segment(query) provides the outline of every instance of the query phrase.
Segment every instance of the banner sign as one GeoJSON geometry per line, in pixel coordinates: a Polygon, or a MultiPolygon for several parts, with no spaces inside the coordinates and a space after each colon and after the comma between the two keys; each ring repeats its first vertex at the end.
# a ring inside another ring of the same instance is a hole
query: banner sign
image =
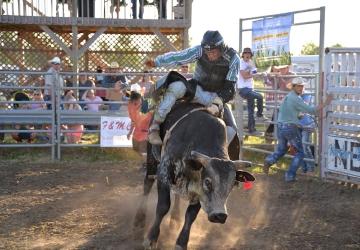
{"type": "Polygon", "coordinates": [[[338,137],[332,136],[328,136],[328,141],[327,156],[328,160],[326,166],[327,169],[342,173],[348,175],[357,176],[355,177],[360,177],[360,142],[352,139],[338,137]]]}
{"type": "Polygon", "coordinates": [[[132,147],[132,141],[127,139],[127,135],[130,130],[131,122],[130,118],[126,117],[111,117],[101,116],[101,123],[100,146],[103,147],[132,147]]]}
{"type": "Polygon", "coordinates": [[[293,13],[288,14],[271,18],[265,18],[252,22],[252,49],[254,56],[254,60],[257,68],[264,69],[273,65],[290,65],[291,61],[289,43],[290,30],[293,23],[294,17],[293,13]]]}

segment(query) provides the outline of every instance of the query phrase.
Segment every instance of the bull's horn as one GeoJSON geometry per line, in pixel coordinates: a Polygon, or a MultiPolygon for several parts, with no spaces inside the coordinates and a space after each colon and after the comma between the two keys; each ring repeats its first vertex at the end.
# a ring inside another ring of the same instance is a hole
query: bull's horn
{"type": "Polygon", "coordinates": [[[236,168],[248,168],[252,167],[252,162],[249,161],[237,160],[233,162],[235,163],[234,164],[236,168]]]}
{"type": "Polygon", "coordinates": [[[203,166],[207,166],[209,163],[211,159],[209,156],[203,154],[196,151],[191,151],[191,157],[192,159],[200,162],[203,166]]]}

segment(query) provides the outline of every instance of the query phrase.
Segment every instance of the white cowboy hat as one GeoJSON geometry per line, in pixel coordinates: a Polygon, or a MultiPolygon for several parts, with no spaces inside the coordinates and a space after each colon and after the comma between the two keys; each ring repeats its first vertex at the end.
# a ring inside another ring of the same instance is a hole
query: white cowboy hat
{"type": "Polygon", "coordinates": [[[111,68],[119,68],[119,64],[118,63],[114,61],[115,62],[111,62],[110,67],[111,68]]]}
{"type": "Polygon", "coordinates": [[[49,61],[49,63],[56,64],[60,64],[61,62],[60,58],[59,57],[55,57],[49,61]]]}

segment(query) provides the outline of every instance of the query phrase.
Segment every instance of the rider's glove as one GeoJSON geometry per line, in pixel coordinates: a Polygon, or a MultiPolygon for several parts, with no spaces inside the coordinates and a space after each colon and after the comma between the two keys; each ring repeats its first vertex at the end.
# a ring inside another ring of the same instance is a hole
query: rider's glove
{"type": "Polygon", "coordinates": [[[214,100],[213,100],[211,105],[207,107],[208,112],[212,114],[213,115],[217,116],[221,114],[223,109],[223,102],[221,98],[219,97],[215,97],[214,100]]]}

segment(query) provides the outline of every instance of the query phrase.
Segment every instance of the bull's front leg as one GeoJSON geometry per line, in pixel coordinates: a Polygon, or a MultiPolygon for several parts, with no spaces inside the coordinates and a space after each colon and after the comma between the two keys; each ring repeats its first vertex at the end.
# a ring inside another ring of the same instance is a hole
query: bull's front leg
{"type": "Polygon", "coordinates": [[[169,210],[171,204],[170,195],[170,187],[160,181],[157,181],[158,199],[156,211],[156,215],[155,220],[148,234],[148,235],[143,244],[145,249],[154,249],[160,233],[160,225],[162,221],[162,220],[169,210]]]}
{"type": "Polygon", "coordinates": [[[134,224],[134,228],[138,230],[138,229],[142,229],[142,231],[145,227],[146,213],[146,208],[147,200],[155,179],[157,168],[157,163],[153,156],[152,157],[151,148],[150,149],[148,145],[148,153],[146,165],[146,174],[144,179],[143,192],[143,196],[140,203],[139,207],[135,216],[134,224]]]}
{"type": "Polygon", "coordinates": [[[195,220],[201,207],[200,203],[199,202],[197,203],[192,205],[192,204],[189,205],[186,211],[185,218],[185,222],[176,242],[176,246],[175,249],[178,250],[183,250],[187,249],[188,239],[189,241],[189,236],[192,224],[195,220]]]}

